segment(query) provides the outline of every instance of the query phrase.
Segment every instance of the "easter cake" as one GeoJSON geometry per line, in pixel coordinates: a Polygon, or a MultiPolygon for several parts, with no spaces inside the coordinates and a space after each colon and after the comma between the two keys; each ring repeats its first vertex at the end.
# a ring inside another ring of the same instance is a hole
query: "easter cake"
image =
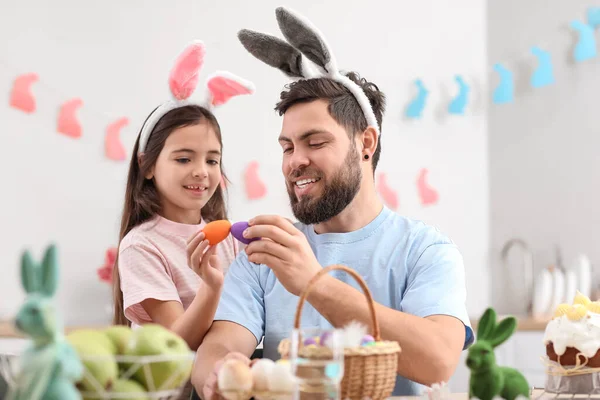
{"type": "Polygon", "coordinates": [[[600,302],[593,302],[581,293],[577,292],[572,304],[561,304],[556,309],[553,318],[546,327],[543,340],[546,350],[548,368],[547,373],[546,390],[557,393],[600,393],[600,380],[598,376],[600,369],[600,302]]]}

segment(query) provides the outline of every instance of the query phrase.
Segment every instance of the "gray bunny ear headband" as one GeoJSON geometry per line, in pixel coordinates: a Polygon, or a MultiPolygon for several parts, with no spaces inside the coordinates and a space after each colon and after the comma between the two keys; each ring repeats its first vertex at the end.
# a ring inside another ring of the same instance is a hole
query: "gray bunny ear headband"
{"type": "Polygon", "coordinates": [[[245,29],[239,31],[238,38],[249,53],[258,59],[271,66],[278,69],[288,76],[295,79],[329,78],[342,84],[350,90],[357,100],[365,116],[368,125],[374,128],[379,136],[379,129],[377,121],[369,100],[361,87],[339,72],[334,56],[320,31],[305,18],[294,12],[284,7],[277,7],[276,16],[279,27],[287,41],[266,34],[245,29]]]}

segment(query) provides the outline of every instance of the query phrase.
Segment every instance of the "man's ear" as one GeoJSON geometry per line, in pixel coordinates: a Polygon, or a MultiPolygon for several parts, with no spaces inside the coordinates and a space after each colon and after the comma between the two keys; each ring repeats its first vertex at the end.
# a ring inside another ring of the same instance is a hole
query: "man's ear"
{"type": "Polygon", "coordinates": [[[362,148],[362,158],[365,160],[370,160],[375,152],[377,147],[378,141],[378,135],[376,130],[372,127],[368,127],[360,136],[361,141],[361,145],[358,149],[362,148]],[[363,157],[368,154],[368,158],[363,157]]]}

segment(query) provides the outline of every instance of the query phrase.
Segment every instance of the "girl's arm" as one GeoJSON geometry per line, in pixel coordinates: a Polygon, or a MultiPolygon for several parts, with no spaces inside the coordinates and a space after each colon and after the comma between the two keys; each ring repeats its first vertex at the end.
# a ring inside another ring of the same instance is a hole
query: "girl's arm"
{"type": "Polygon", "coordinates": [[[224,275],[222,271],[222,263],[229,260],[220,260],[215,251],[220,245],[213,246],[205,252],[209,242],[203,240],[204,234],[202,233],[195,238],[190,239],[187,250],[189,266],[202,278],[201,284],[195,297],[188,309],[184,311],[181,303],[174,301],[161,301],[153,299],[146,299],[141,304],[153,322],[163,325],[179,335],[186,341],[191,349],[197,350],[213,321],[220,297],[224,279],[224,275]]]}
{"type": "Polygon", "coordinates": [[[155,299],[146,299],[141,304],[144,309],[149,315],[153,322],[164,326],[176,333],[184,339],[192,350],[197,350],[213,321],[221,293],[221,288],[216,290],[202,282],[198,291],[194,299],[185,312],[182,305],[179,301],[163,301],[155,299]]]}

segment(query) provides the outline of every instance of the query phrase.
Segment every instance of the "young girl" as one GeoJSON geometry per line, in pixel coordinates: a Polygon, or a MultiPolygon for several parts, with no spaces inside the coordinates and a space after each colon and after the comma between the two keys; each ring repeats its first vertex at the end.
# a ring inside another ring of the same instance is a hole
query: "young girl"
{"type": "Polygon", "coordinates": [[[197,85],[197,73],[203,62],[204,48],[202,42],[195,42],[187,48],[178,60],[169,80],[174,100],[165,103],[153,111],[145,122],[135,145],[130,164],[121,224],[119,250],[113,279],[115,302],[115,324],[138,325],[150,322],[161,324],[184,338],[193,350],[197,349],[212,322],[219,299],[225,272],[239,251],[238,242],[231,236],[215,246],[209,246],[200,229],[208,222],[227,218],[222,181],[222,143],[220,127],[211,110],[212,106],[224,104],[231,96],[252,93],[252,85],[226,73],[214,75],[208,80],[208,102],[197,104],[186,101],[197,85]]]}

